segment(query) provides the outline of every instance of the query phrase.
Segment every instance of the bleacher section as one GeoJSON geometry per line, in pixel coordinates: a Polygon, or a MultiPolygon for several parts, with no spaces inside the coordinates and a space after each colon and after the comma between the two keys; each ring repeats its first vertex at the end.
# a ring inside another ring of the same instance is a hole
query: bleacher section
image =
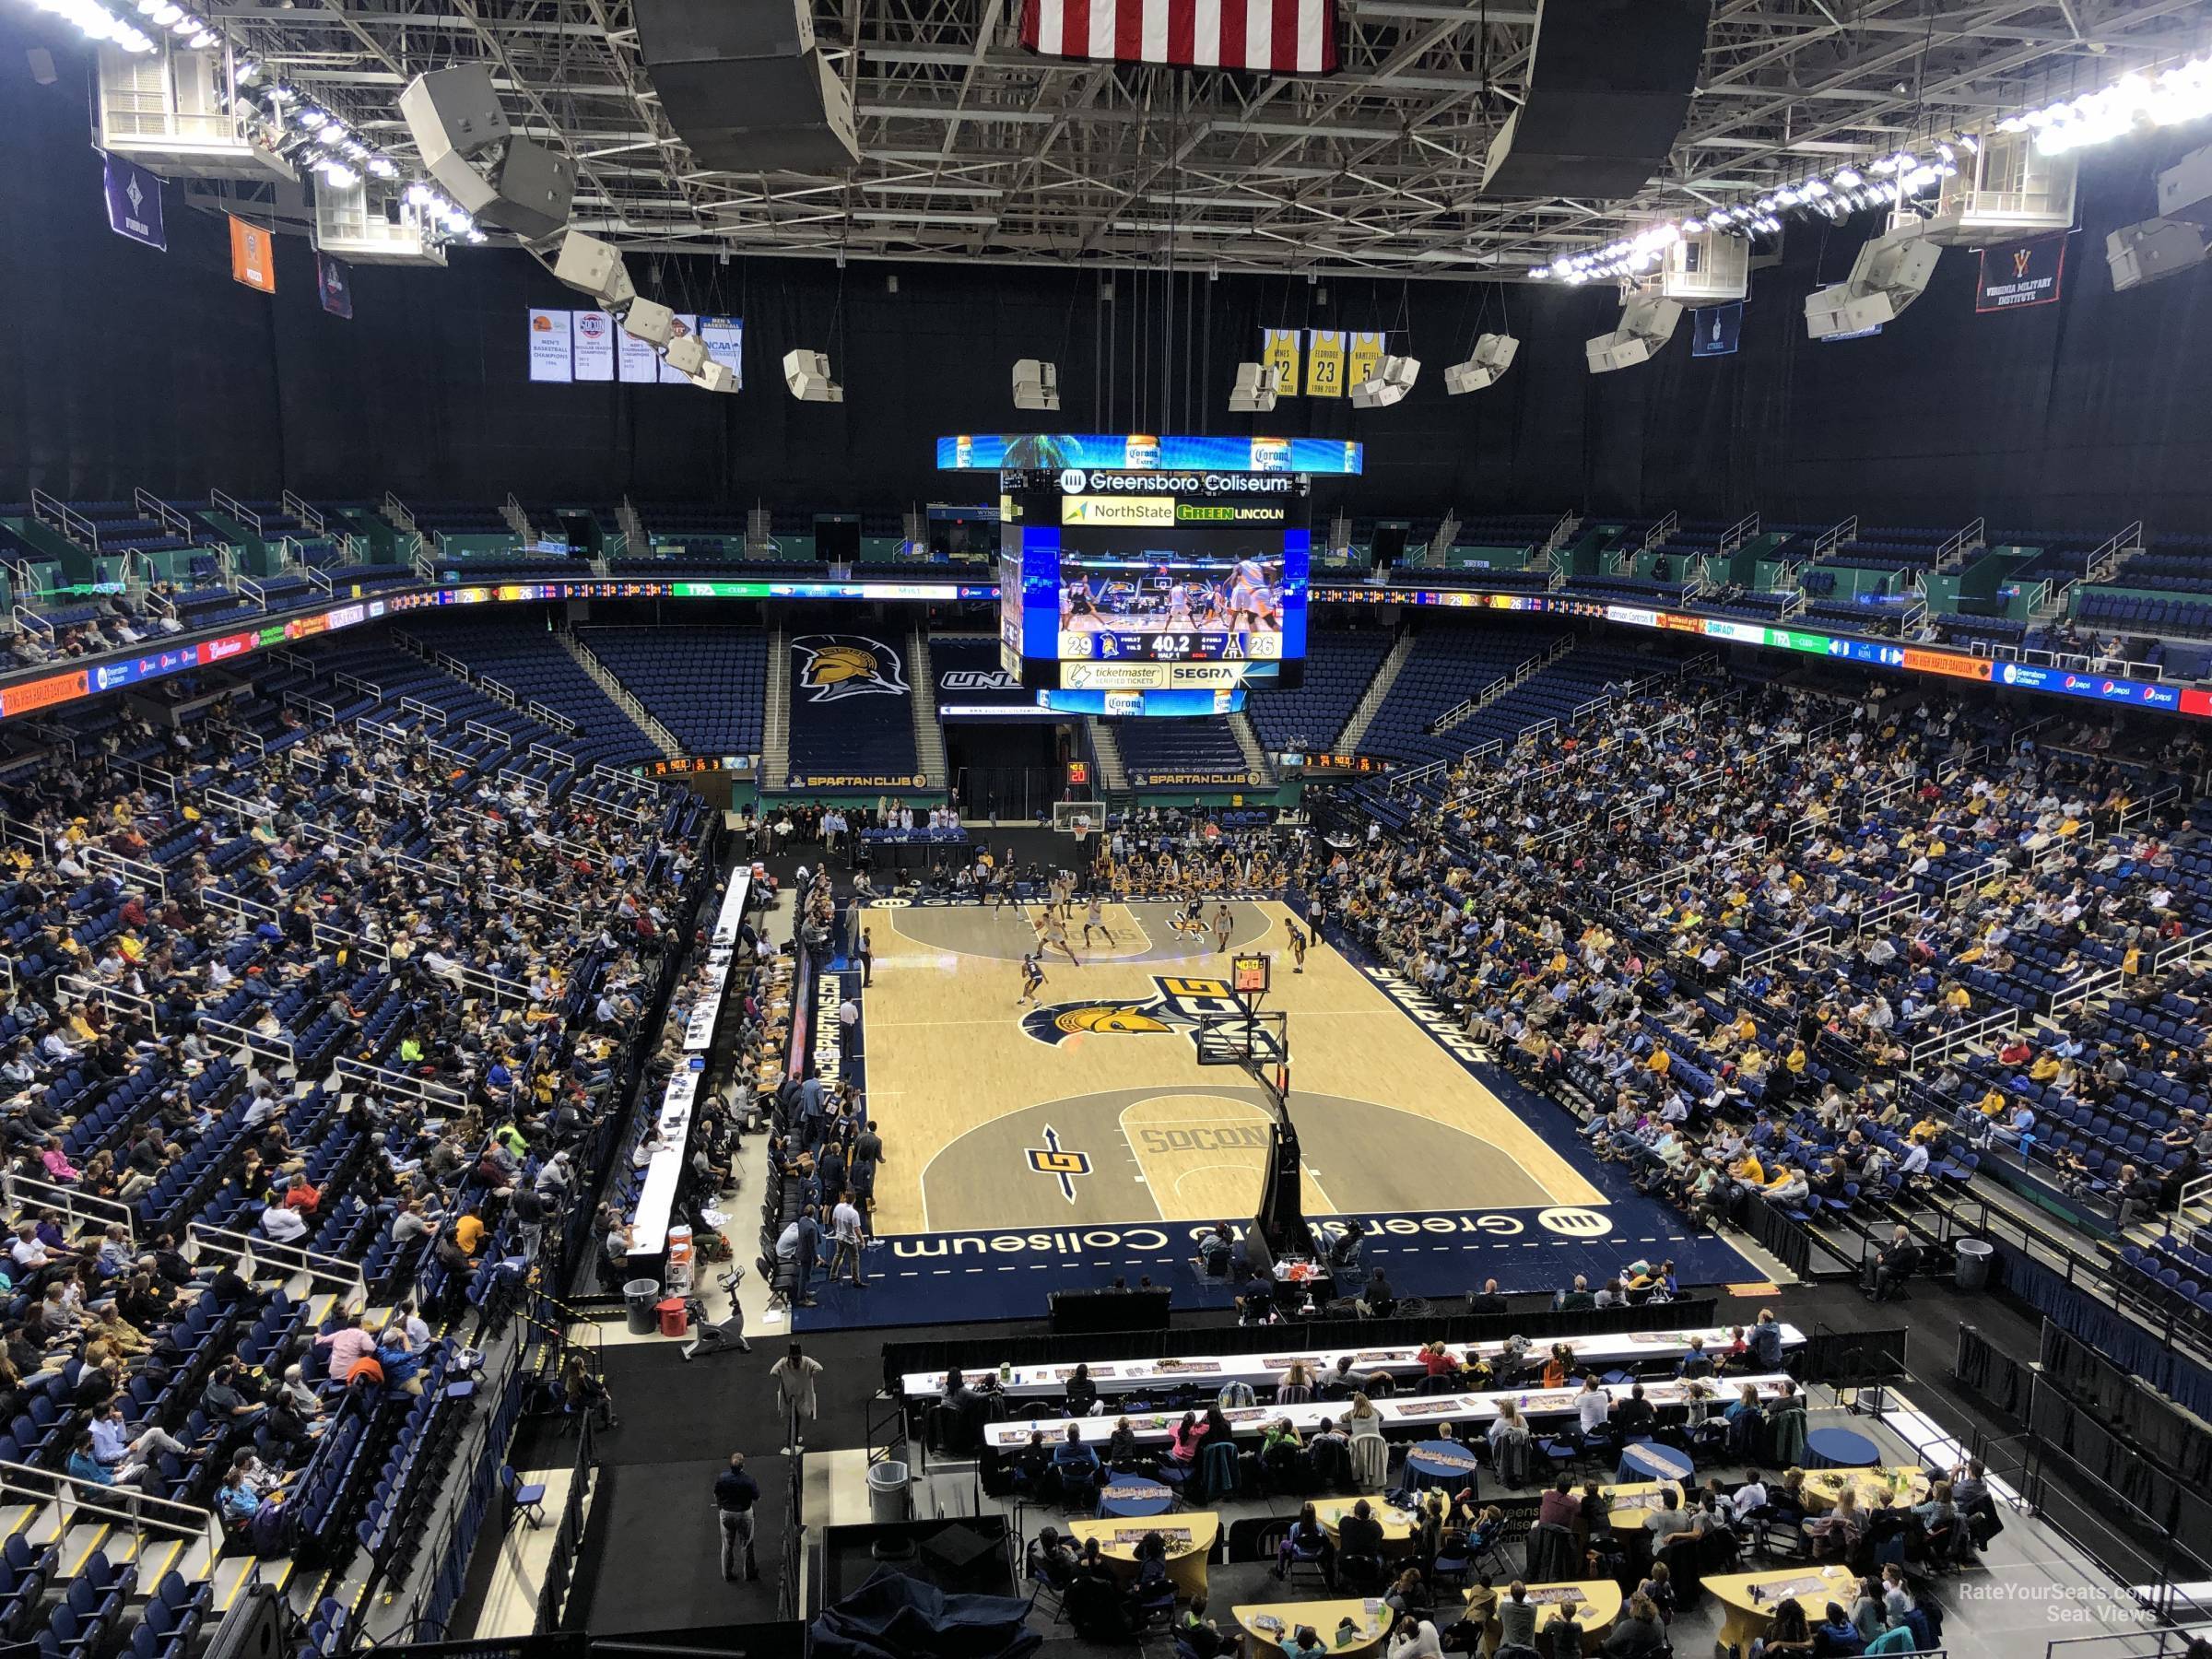
{"type": "Polygon", "coordinates": [[[619,769],[659,756],[655,746],[550,633],[539,633],[496,622],[456,622],[441,618],[438,623],[412,625],[407,630],[429,648],[450,653],[512,691],[523,703],[540,702],[561,711],[582,724],[578,737],[557,741],[586,767],[596,762],[619,769]]]}
{"type": "Polygon", "coordinates": [[[1247,711],[1264,749],[1272,754],[1324,752],[1334,746],[1389,653],[1395,636],[1386,629],[1336,629],[1316,627],[1310,629],[1304,683],[1294,691],[1253,691],[1247,699],[1247,711]]]}
{"type": "Polygon", "coordinates": [[[1137,790],[1253,782],[1243,753],[1225,721],[1209,718],[1135,718],[1109,722],[1129,783],[1137,790]]]}
{"type": "Polygon", "coordinates": [[[788,787],[797,789],[841,786],[920,788],[922,783],[912,724],[912,710],[900,635],[885,629],[870,633],[822,632],[795,635],[791,641],[788,787]]]}
{"type": "Polygon", "coordinates": [[[752,756],[759,752],[767,670],[767,635],[754,627],[590,627],[578,629],[577,638],[692,754],[752,756]]]}
{"type": "Polygon", "coordinates": [[[1523,664],[1541,658],[1567,634],[1562,627],[1532,622],[1503,629],[1425,621],[1394,686],[1378,711],[1360,747],[1365,752],[1412,761],[1454,759],[1479,741],[1465,738],[1458,730],[1435,735],[1428,729],[1442,714],[1511,675],[1523,664]]]}

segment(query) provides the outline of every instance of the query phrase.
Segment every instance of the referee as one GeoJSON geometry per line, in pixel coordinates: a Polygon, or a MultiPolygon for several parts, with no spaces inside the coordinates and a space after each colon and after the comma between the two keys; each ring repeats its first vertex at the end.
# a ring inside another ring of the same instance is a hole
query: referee
{"type": "Polygon", "coordinates": [[[722,1570],[725,1582],[736,1582],[740,1575],[736,1569],[741,1557],[746,1580],[759,1579],[754,1551],[755,1524],[754,1511],[760,1495],[757,1481],[745,1471],[746,1456],[741,1453],[732,1453],[727,1469],[718,1475],[713,1487],[713,1500],[719,1515],[722,1542],[722,1570]]]}

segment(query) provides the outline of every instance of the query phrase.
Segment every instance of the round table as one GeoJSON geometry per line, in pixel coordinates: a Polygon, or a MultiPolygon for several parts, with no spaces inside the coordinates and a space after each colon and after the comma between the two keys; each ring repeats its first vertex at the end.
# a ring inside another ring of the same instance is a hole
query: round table
{"type": "Polygon", "coordinates": [[[1065,1530],[1077,1545],[1095,1539],[1100,1545],[1100,1553],[1119,1576],[1133,1578],[1136,1572],[1136,1549],[1146,1534],[1159,1532],[1167,1547],[1167,1576],[1185,1601],[1207,1592],[1207,1568],[1211,1551],[1219,1535],[1220,1516],[1211,1512],[1185,1512],[1159,1525],[1133,1524],[1109,1519],[1072,1521],[1065,1530]]]}
{"type": "Polygon", "coordinates": [[[1236,1622],[1251,1634],[1254,1650],[1259,1656],[1281,1653],[1282,1641],[1301,1625],[1311,1626],[1332,1655],[1356,1655],[1371,1652],[1382,1645],[1393,1617],[1387,1610],[1371,1615],[1361,1600],[1332,1600],[1235,1606],[1230,1612],[1236,1622]],[[1356,1633],[1341,1642],[1336,1639],[1339,1623],[1347,1618],[1352,1619],[1356,1633]]]}
{"type": "Polygon", "coordinates": [[[1891,1502],[1900,1507],[1913,1507],[1928,1500],[1933,1480],[1926,1470],[1917,1465],[1896,1465],[1888,1467],[1808,1470],[1803,1485],[1804,1506],[1809,1514],[1824,1513],[1832,1507],[1841,1490],[1847,1486],[1854,1489],[1862,1512],[1891,1502]]]}
{"type": "Polygon", "coordinates": [[[1775,1571],[1708,1577],[1703,1585],[1727,1611],[1716,1639],[1722,1652],[1734,1645],[1747,1653],[1752,1641],[1764,1634],[1777,1606],[1783,1598],[1796,1601],[1815,1625],[1822,1620],[1828,1601],[1849,1606],[1858,1580],[1845,1566],[1832,1565],[1820,1568],[1801,1567],[1775,1571]]]}
{"type": "Polygon", "coordinates": [[[1117,1474],[1100,1491],[1098,1513],[1100,1520],[1140,1519],[1164,1514],[1173,1506],[1172,1489],[1162,1483],[1117,1474]]]}
{"type": "Polygon", "coordinates": [[[1686,1482],[1694,1476],[1694,1462],[1687,1453],[1659,1442],[1641,1441],[1623,1446],[1616,1474],[1616,1480],[1622,1483],[1654,1481],[1686,1482]]]}
{"type": "Polygon", "coordinates": [[[1336,1536],[1339,1523],[1360,1501],[1369,1502],[1371,1517],[1382,1526],[1383,1556],[1393,1557],[1408,1553],[1412,1547],[1414,1518],[1412,1513],[1379,1499],[1337,1498],[1312,1500],[1316,1518],[1332,1539],[1336,1536]]]}
{"type": "Polygon", "coordinates": [[[1805,1463],[1808,1469],[1870,1468],[1881,1464],[1881,1453],[1876,1442],[1866,1436],[1846,1429],[1830,1427],[1813,1430],[1806,1436],[1805,1463]]]}
{"type": "MultiPolygon", "coordinates": [[[[1541,1645],[1554,1609],[1571,1600],[1583,1610],[1580,1619],[1584,1653],[1596,1653],[1623,1610],[1624,1596],[1619,1585],[1609,1581],[1589,1581],[1524,1584],[1525,1598],[1538,1606],[1537,1637],[1541,1645]]],[[[1497,1600],[1500,1605],[1508,1598],[1506,1590],[1497,1590],[1497,1600]]]]}
{"type": "Polygon", "coordinates": [[[1679,1483],[1671,1480],[1622,1483],[1601,1488],[1613,1502],[1607,1518],[1616,1534],[1636,1536],[1647,1534],[1646,1521],[1651,1513],[1664,1506],[1664,1494],[1672,1491],[1679,1498],[1682,1488],[1679,1483]]]}
{"type": "Polygon", "coordinates": [[[1472,1448],[1461,1442],[1435,1440],[1414,1442],[1407,1450],[1405,1466],[1410,1487],[1417,1491],[1430,1486],[1457,1486],[1473,1480],[1480,1466],[1472,1448]]]}

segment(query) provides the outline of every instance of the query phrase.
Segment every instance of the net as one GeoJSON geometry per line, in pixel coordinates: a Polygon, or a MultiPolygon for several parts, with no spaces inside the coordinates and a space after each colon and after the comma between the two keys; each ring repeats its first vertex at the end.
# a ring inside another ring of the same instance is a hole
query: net
{"type": "Polygon", "coordinates": [[[1056,801],[1053,806],[1053,828],[1055,832],[1077,834],[1078,839],[1094,831],[1103,822],[1103,804],[1095,800],[1056,801]]]}

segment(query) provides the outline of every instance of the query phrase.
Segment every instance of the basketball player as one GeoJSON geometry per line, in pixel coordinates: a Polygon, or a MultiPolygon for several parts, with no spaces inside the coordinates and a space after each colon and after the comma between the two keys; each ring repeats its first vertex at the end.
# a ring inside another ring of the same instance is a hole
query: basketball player
{"type": "Polygon", "coordinates": [[[1086,948],[1090,947],[1094,929],[1103,935],[1110,948],[1115,946],[1114,935],[1104,923],[1101,898],[1094,892],[1088,900],[1084,924],[1083,935],[1086,948]]]}
{"type": "Polygon", "coordinates": [[[1081,963],[1069,943],[1066,921],[1056,912],[1048,908],[1044,926],[1046,946],[1047,949],[1057,949],[1066,954],[1072,964],[1080,968],[1081,963]]]}
{"type": "Polygon", "coordinates": [[[1248,557],[1237,560],[1231,579],[1229,603],[1233,630],[1242,632],[1256,631],[1262,624],[1263,616],[1270,606],[1266,570],[1263,560],[1248,557]]]}
{"type": "Polygon", "coordinates": [[[1218,939],[1217,949],[1225,953],[1229,948],[1233,926],[1233,918],[1229,905],[1225,901],[1218,907],[1214,919],[1213,927],[1218,939]]]}
{"type": "Polygon", "coordinates": [[[1294,959],[1294,973],[1302,973],[1307,947],[1307,938],[1295,921],[1286,921],[1289,948],[1294,959]]]}
{"type": "Polygon", "coordinates": [[[1038,957],[1034,952],[1024,956],[1021,962],[1022,990],[1017,1001],[1018,1007],[1027,1004],[1034,1005],[1038,1000],[1038,993],[1047,982],[1038,957]]]}
{"type": "Polygon", "coordinates": [[[1203,935],[1206,930],[1203,899],[1194,891],[1180,914],[1171,914],[1171,924],[1175,932],[1187,935],[1203,935]]]}

